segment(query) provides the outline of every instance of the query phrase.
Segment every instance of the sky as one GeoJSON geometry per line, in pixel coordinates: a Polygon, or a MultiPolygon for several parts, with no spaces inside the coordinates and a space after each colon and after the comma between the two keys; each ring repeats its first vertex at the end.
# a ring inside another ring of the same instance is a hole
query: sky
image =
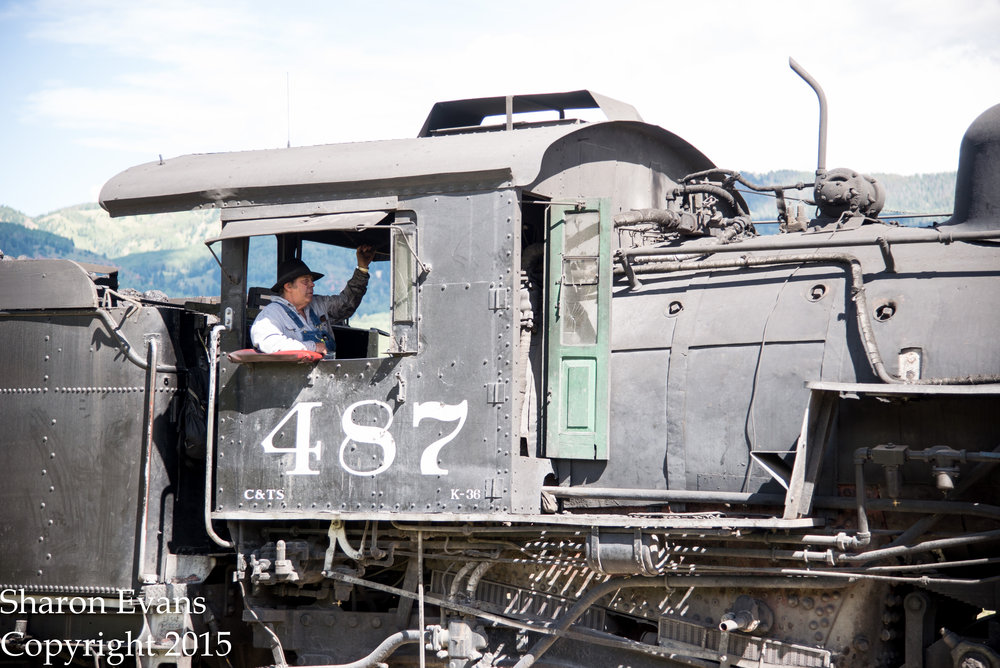
{"type": "Polygon", "coordinates": [[[34,217],[66,206],[97,201],[101,186],[116,173],[136,164],[188,154],[410,137],[416,135],[434,101],[587,89],[633,104],[646,121],[664,127],[695,145],[718,165],[750,172],[784,169],[815,170],[817,155],[818,107],[816,95],[787,65],[792,56],[823,86],[829,103],[828,167],[849,167],[865,173],[930,173],[956,170],[960,140],[969,124],[1000,97],[1000,0],[839,0],[835,3],[797,0],[570,0],[437,1],[157,0],[0,0],[0,202],[34,217]]]}

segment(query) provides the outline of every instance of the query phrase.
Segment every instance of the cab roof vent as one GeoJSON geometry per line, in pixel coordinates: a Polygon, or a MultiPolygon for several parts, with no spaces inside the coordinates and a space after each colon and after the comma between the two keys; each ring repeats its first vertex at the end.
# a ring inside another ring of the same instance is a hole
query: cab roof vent
{"type": "Polygon", "coordinates": [[[637,111],[630,105],[587,90],[569,92],[528,95],[517,95],[438,102],[432,108],[418,136],[422,137],[482,131],[490,129],[514,130],[514,115],[535,112],[558,111],[560,122],[566,122],[566,111],[572,109],[600,109],[609,121],[643,121],[637,111]],[[481,125],[485,117],[506,115],[506,126],[490,128],[481,125]]]}

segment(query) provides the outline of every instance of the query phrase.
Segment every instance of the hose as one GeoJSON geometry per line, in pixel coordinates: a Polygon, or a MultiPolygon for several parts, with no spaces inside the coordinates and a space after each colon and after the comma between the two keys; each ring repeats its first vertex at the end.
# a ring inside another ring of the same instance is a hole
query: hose
{"type": "Polygon", "coordinates": [[[732,208],[736,210],[738,216],[747,216],[749,215],[731,193],[720,186],[709,184],[683,184],[675,189],[675,194],[703,193],[713,195],[726,201],[732,208]]]}
{"type": "Polygon", "coordinates": [[[374,668],[380,665],[384,665],[383,661],[400,647],[407,644],[421,643],[424,638],[424,632],[417,630],[404,630],[388,636],[377,648],[364,658],[345,664],[327,664],[311,666],[307,668],[374,668]]]}
{"type": "MultiPolygon", "coordinates": [[[[148,362],[140,357],[136,354],[127,338],[120,331],[120,325],[115,323],[104,309],[99,309],[95,312],[98,317],[105,325],[111,334],[116,337],[120,344],[119,348],[133,364],[144,370],[148,369],[148,362]]],[[[177,373],[181,370],[177,366],[169,365],[161,365],[157,364],[156,371],[163,373],[177,373]]]]}

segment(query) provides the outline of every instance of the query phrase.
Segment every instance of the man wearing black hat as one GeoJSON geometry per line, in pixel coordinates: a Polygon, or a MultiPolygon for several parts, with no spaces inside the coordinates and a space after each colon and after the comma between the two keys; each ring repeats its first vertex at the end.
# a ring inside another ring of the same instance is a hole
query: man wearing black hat
{"type": "Polygon", "coordinates": [[[264,353],[295,350],[309,350],[332,356],[335,349],[335,342],[328,325],[348,318],[355,312],[366,292],[369,278],[368,267],[375,254],[374,247],[363,245],[357,249],[357,269],[339,296],[313,295],[314,283],[324,276],[311,271],[301,259],[292,259],[282,262],[277,271],[277,281],[271,289],[278,296],[262,309],[251,327],[251,338],[255,348],[264,353]]]}

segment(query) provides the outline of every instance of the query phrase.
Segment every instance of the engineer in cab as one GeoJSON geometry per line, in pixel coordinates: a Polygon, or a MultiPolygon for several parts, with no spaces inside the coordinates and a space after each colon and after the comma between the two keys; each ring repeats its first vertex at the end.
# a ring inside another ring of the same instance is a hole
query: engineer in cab
{"type": "Polygon", "coordinates": [[[262,309],[251,327],[251,337],[254,347],[262,353],[305,350],[318,352],[326,356],[334,356],[335,343],[330,326],[350,317],[357,309],[366,293],[369,277],[368,268],[375,255],[374,247],[362,244],[357,250],[357,266],[352,277],[339,295],[313,295],[314,283],[322,278],[323,274],[312,272],[300,258],[283,261],[277,269],[277,281],[271,289],[278,296],[262,309]]]}

